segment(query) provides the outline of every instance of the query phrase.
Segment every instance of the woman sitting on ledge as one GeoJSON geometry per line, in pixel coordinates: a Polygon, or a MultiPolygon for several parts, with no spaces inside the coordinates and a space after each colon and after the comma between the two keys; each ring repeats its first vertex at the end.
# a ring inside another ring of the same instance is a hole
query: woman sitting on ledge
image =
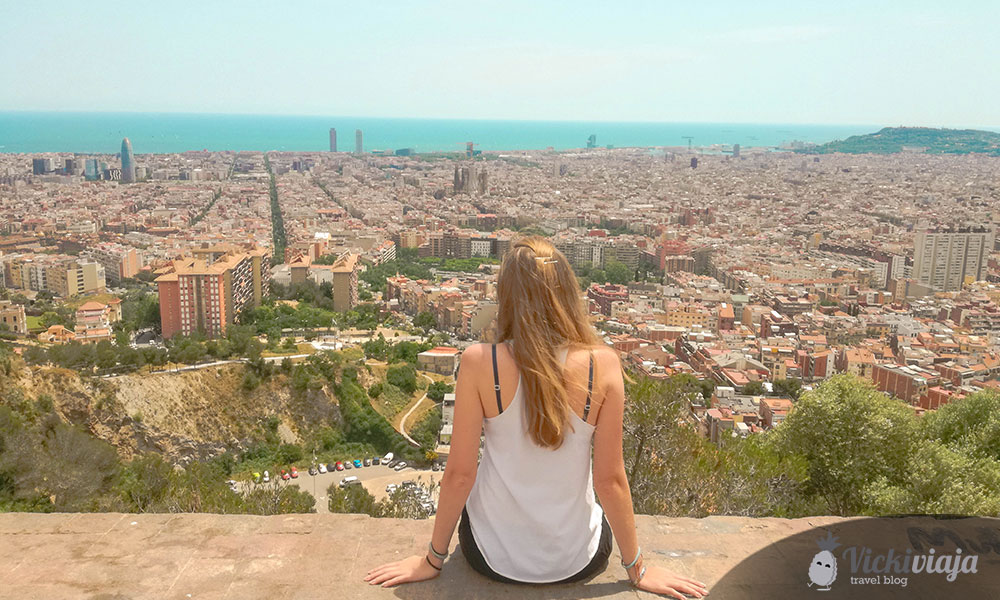
{"type": "Polygon", "coordinates": [[[364,580],[385,586],[430,579],[440,574],[457,524],[462,552],[472,568],[488,578],[507,583],[568,583],[586,580],[605,569],[611,552],[611,530],[615,533],[624,568],[632,584],[640,589],[681,598],[708,594],[704,583],[644,563],[636,532],[631,496],[622,455],[624,388],[622,369],[616,352],[604,345],[589,322],[576,278],[565,256],[542,237],[528,237],[516,242],[503,260],[498,279],[498,344],[474,344],[463,353],[456,385],[456,400],[450,456],[441,484],[438,509],[427,553],[371,569],[364,580]],[[484,430],[485,441],[479,465],[480,435],[484,430]]]}

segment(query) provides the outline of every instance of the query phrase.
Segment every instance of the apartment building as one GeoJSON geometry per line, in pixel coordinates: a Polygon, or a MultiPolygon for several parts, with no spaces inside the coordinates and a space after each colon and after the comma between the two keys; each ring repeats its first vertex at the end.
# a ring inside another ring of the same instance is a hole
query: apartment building
{"type": "Polygon", "coordinates": [[[990,229],[973,227],[950,230],[938,230],[920,231],[916,233],[914,243],[914,255],[913,278],[922,284],[927,285],[939,291],[949,291],[960,290],[965,284],[984,279],[990,254],[993,250],[995,234],[990,229]]]}
{"type": "Polygon", "coordinates": [[[88,249],[85,253],[89,258],[98,263],[104,268],[107,283],[120,286],[122,279],[134,277],[138,274],[144,263],[140,251],[134,248],[120,244],[102,243],[88,249]]]}
{"type": "Polygon", "coordinates": [[[261,298],[267,293],[266,253],[260,250],[248,252],[228,251],[224,253],[203,250],[196,255],[173,261],[171,265],[160,270],[156,282],[159,291],[162,334],[166,339],[178,333],[188,335],[199,331],[210,337],[221,336],[241,311],[260,305],[261,298]]]}
{"type": "Polygon", "coordinates": [[[65,297],[104,291],[106,286],[104,266],[90,259],[78,259],[72,256],[60,255],[30,254],[10,257],[4,264],[5,277],[8,287],[25,290],[38,291],[47,290],[58,296],[65,297]]]}

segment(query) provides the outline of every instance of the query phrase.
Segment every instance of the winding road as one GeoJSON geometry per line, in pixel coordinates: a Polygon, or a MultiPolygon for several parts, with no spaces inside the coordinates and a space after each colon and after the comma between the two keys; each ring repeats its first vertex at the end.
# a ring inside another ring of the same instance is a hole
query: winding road
{"type": "MultiPolygon", "coordinates": [[[[427,397],[426,391],[423,396],[407,411],[400,421],[398,432],[405,438],[415,447],[420,447],[419,443],[409,436],[406,430],[406,422],[412,414],[424,401],[427,397]]],[[[434,384],[434,380],[426,374],[421,373],[420,375],[428,380],[430,384],[434,384]]]]}

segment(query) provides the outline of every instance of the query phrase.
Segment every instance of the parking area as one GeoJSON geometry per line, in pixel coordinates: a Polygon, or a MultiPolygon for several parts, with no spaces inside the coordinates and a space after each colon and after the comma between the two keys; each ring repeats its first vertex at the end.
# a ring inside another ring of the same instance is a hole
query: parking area
{"type": "MultiPolygon", "coordinates": [[[[316,513],[328,513],[328,501],[326,491],[331,484],[338,484],[344,477],[355,476],[362,484],[378,501],[388,496],[385,490],[387,485],[392,484],[398,485],[405,480],[421,481],[429,484],[439,482],[443,472],[426,469],[419,470],[409,467],[397,472],[384,465],[378,465],[328,473],[321,473],[315,476],[309,475],[308,470],[300,470],[298,479],[289,479],[288,483],[296,485],[313,495],[316,499],[316,513]]],[[[272,473],[272,478],[277,475],[272,473]]]]}

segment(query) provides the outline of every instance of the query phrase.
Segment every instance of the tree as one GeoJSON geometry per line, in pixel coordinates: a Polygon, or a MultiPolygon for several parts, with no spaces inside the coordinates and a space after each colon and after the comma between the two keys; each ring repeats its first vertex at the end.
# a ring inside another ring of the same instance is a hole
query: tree
{"type": "Polygon", "coordinates": [[[623,285],[632,280],[633,272],[624,264],[615,260],[607,260],[605,266],[604,273],[609,283],[623,285]]]}
{"type": "Polygon", "coordinates": [[[342,487],[337,483],[329,485],[327,492],[329,500],[329,511],[335,513],[344,513],[365,514],[375,517],[380,516],[377,502],[372,494],[365,489],[363,485],[349,485],[342,487]]]}
{"type": "Polygon", "coordinates": [[[386,376],[386,381],[408,394],[413,394],[416,389],[416,372],[413,366],[407,363],[398,363],[390,366],[387,371],[386,376]]]}
{"type": "Polygon", "coordinates": [[[780,396],[785,396],[795,400],[799,398],[802,392],[802,385],[800,380],[796,379],[780,379],[773,382],[773,387],[774,393],[780,396]]]}
{"type": "Polygon", "coordinates": [[[433,312],[425,311],[417,314],[413,321],[414,326],[428,330],[437,327],[437,320],[433,312]]]}
{"type": "Polygon", "coordinates": [[[826,381],[810,392],[803,394],[781,425],[772,431],[774,448],[780,453],[801,455],[808,461],[809,483],[806,491],[823,499],[829,514],[846,516],[865,512],[868,495],[866,488],[870,482],[882,479],[889,482],[901,482],[911,467],[909,458],[917,447],[917,420],[909,407],[878,392],[871,383],[851,375],[838,375],[826,381]]]}
{"type": "Polygon", "coordinates": [[[40,326],[47,329],[54,325],[66,325],[66,321],[62,316],[57,313],[52,311],[48,311],[43,313],[39,319],[40,326]]]}
{"type": "Polygon", "coordinates": [[[445,394],[453,392],[453,386],[442,381],[436,381],[428,386],[427,393],[428,397],[435,402],[439,402],[443,401],[445,394]]]}
{"type": "Polygon", "coordinates": [[[765,394],[765,387],[761,381],[750,381],[742,387],[741,392],[744,395],[757,396],[765,394]]]}
{"type": "Polygon", "coordinates": [[[623,427],[624,457],[636,511],[651,514],[661,514],[671,502],[666,496],[686,487],[694,480],[685,480],[686,474],[678,470],[670,469],[666,457],[680,456],[694,443],[693,432],[683,425],[682,416],[688,409],[690,400],[700,393],[700,386],[695,378],[674,376],[662,382],[641,376],[626,385],[627,399],[623,427]]]}
{"type": "Polygon", "coordinates": [[[442,418],[441,411],[435,407],[431,410],[419,421],[416,424],[409,433],[413,439],[417,441],[425,452],[431,452],[435,450],[437,446],[438,438],[442,424],[442,418]]]}

